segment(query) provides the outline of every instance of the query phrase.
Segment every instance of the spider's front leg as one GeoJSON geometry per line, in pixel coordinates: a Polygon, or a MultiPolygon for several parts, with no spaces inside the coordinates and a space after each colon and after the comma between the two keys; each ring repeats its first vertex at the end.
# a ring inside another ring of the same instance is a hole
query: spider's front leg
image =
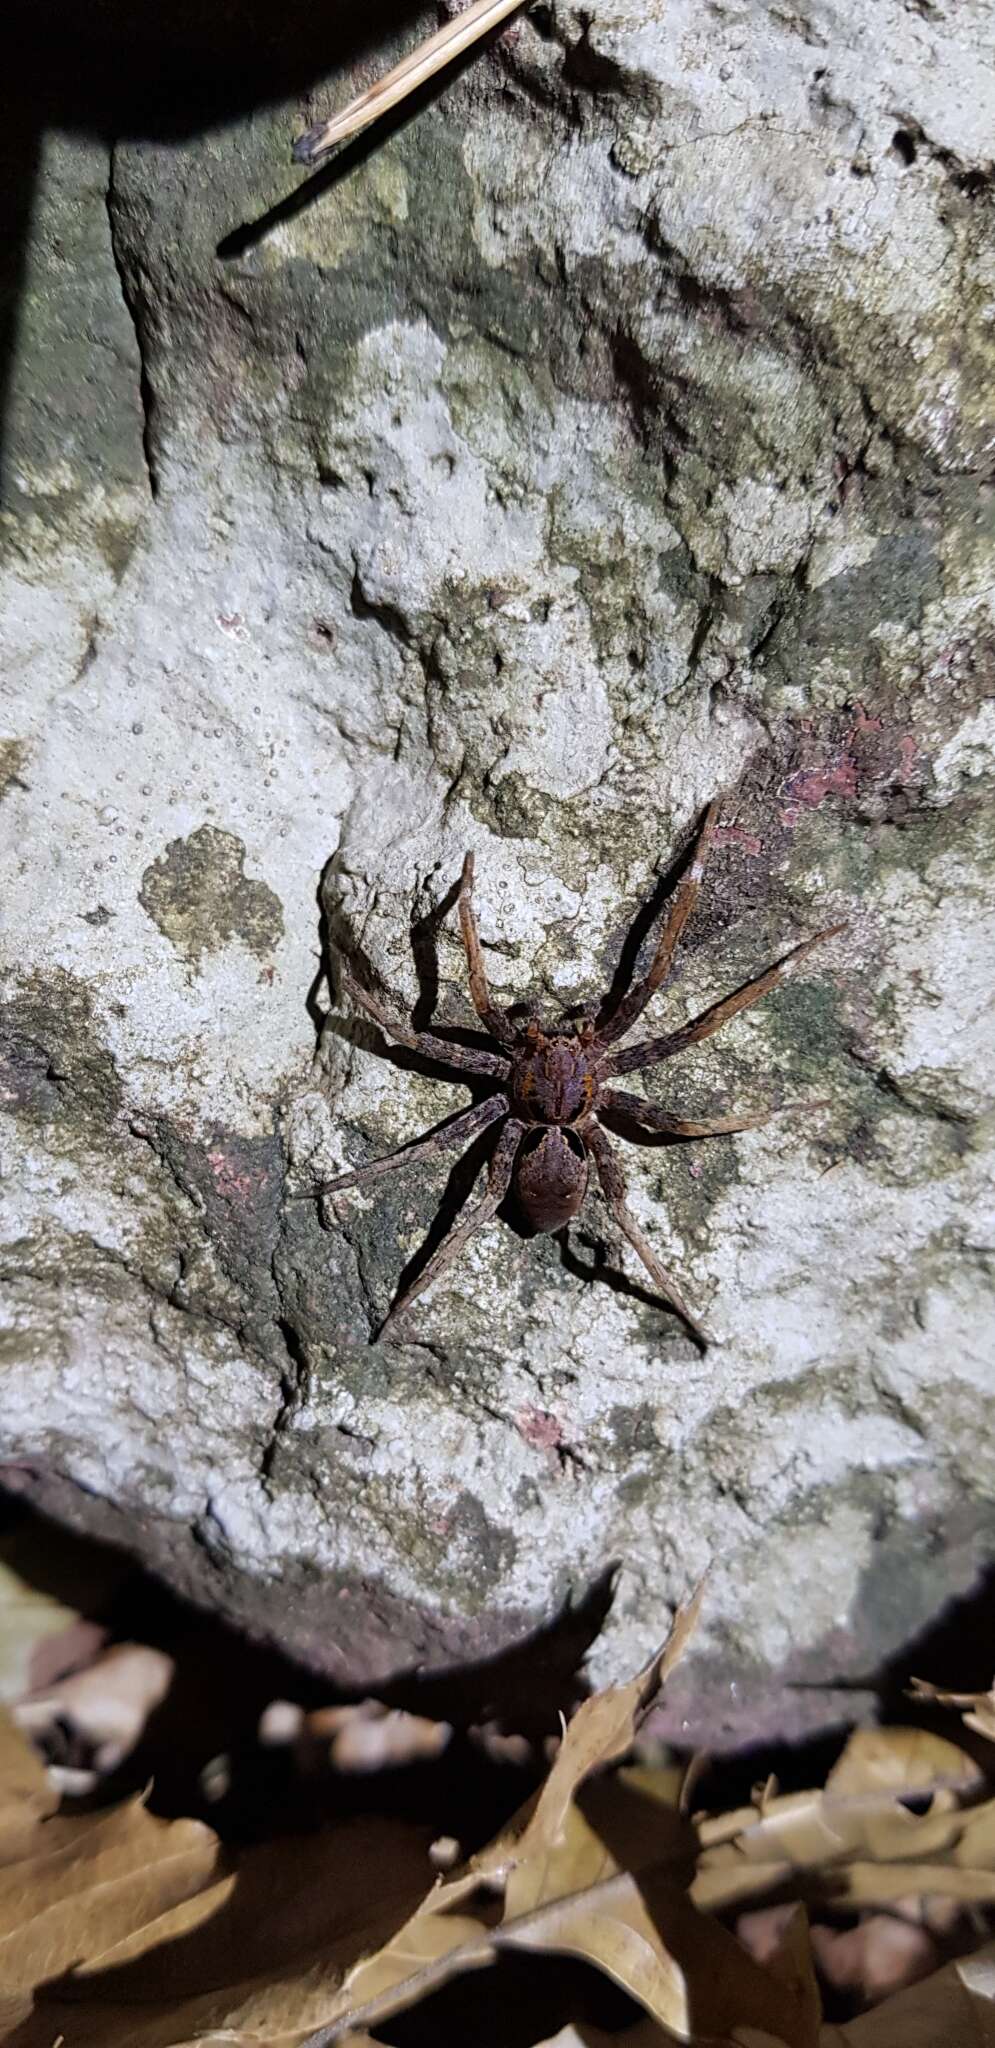
{"type": "Polygon", "coordinates": [[[480,1202],[451,1230],[435,1253],[393,1306],[378,1334],[377,1341],[392,1333],[399,1318],[419,1295],[451,1264],[468,1241],[496,1212],[510,1185],[517,1151],[526,1128],[524,1122],[508,1117],[489,1164],[487,1192],[480,1202]]]}
{"type": "Polygon", "coordinates": [[[660,935],[652,962],[646,975],[613,1005],[603,1005],[597,1028],[597,1042],[604,1047],[623,1037],[637,1020],[668,974],[681,936],[697,900],[719,815],[719,801],[713,801],[706,811],[693,851],[692,858],[678,886],[660,935]]]}
{"type": "Polygon", "coordinates": [[[494,1004],[490,995],[476,921],[472,904],[472,893],[474,877],[474,855],[468,850],[464,859],[458,903],[461,931],[466,955],[471,995],[475,1009],[488,1030],[498,1043],[510,1049],[516,1045],[518,1036],[514,1026],[503,1012],[494,1004]]]}
{"type": "Polygon", "coordinates": [[[796,946],[760,974],[671,1033],[621,1050],[610,1057],[605,1066],[606,1074],[614,1076],[641,1070],[679,1053],[719,1031],[731,1018],[757,1003],[793,973],[815,947],[846,929],[845,922],[823,930],[796,946]]]}
{"type": "Polygon", "coordinates": [[[584,1139],[592,1154],[609,1212],[642,1261],[662,1296],[673,1306],[702,1350],[707,1349],[710,1341],[705,1331],[691,1311],[673,1280],[661,1265],[626,1203],[627,1186],[623,1170],[603,1129],[593,1119],[584,1125],[584,1139]]]}
{"type": "Polygon", "coordinates": [[[342,965],[340,972],[342,988],[361,1009],[377,1023],[387,1036],[416,1052],[457,1069],[504,1081],[510,1070],[509,1060],[475,1047],[465,1047],[439,1038],[430,1033],[418,1032],[388,1011],[380,1001],[360,985],[346,967],[342,965]]]}

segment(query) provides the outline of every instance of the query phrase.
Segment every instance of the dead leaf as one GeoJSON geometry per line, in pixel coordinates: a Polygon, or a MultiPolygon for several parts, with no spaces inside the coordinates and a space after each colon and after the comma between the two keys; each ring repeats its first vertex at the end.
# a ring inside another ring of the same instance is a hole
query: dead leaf
{"type": "Polygon", "coordinates": [[[0,1870],[0,1980],[7,1991],[24,1990],[77,1964],[82,1957],[94,1956],[153,1918],[156,1913],[206,1884],[220,1856],[216,1838],[202,1823],[191,1820],[167,1822],[150,1815],[138,1799],[109,1812],[61,1824],[50,1847],[44,1822],[38,1832],[36,1850],[0,1870]]]}
{"type": "Polygon", "coordinates": [[[916,1727],[864,1727],[853,1732],[825,1784],[826,1798],[854,1798],[863,1794],[883,1791],[901,1795],[968,1789],[981,1781],[981,1772],[965,1751],[945,1739],[916,1727]]]}
{"type": "Polygon", "coordinates": [[[44,1766],[17,1729],[9,1715],[0,1708],[0,1866],[14,1862],[23,1855],[34,1837],[40,1822],[53,1812],[58,1804],[58,1794],[50,1784],[44,1766]]]}
{"type": "Polygon", "coordinates": [[[910,1682],[910,1691],[913,1696],[928,1699],[962,1711],[965,1726],[995,1743],[995,1684],[986,1693],[956,1693],[942,1690],[924,1681],[913,1678],[910,1682]]]}
{"type": "MultiPolygon", "coordinates": [[[[995,1869],[995,1800],[970,1809],[958,1801],[981,1782],[975,1764],[955,1745],[913,1729],[856,1731],[822,1791],[771,1796],[766,1787],[753,1806],[717,1817],[699,1816],[696,1823],[702,1851],[691,1894],[700,1907],[714,1912],[768,1897],[790,1885],[795,1896],[847,1899],[862,1897],[885,1900],[896,1895],[892,1865],[924,1865],[933,1858],[938,1869],[954,1864],[982,1873],[970,1897],[988,1898],[989,1872],[995,1869]],[[905,1800],[926,1801],[925,1812],[911,1812],[905,1800]],[[872,1866],[883,1866],[876,1889],[872,1866]]],[[[965,1880],[948,1877],[928,1888],[968,1896],[965,1880]]],[[[908,1881],[897,1889],[908,1893],[915,1887],[908,1881]]]]}
{"type": "Polygon", "coordinates": [[[270,1844],[245,1854],[237,1867],[164,1911],[149,1913],[119,1940],[94,1950],[60,1983],[48,1983],[37,1994],[36,2010],[17,2034],[17,2048],[48,2048],[61,2032],[73,2048],[185,2048],[191,2043],[251,2041],[254,2048],[299,2048],[336,2004],[345,1974],[360,1957],[383,1946],[411,1914],[430,1880],[423,1833],[369,1816],[363,1822],[270,1844]]]}

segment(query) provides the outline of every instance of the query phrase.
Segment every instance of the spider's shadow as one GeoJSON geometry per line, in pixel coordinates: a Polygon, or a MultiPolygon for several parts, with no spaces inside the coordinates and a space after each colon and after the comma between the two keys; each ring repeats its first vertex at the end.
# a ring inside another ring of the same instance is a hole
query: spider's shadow
{"type": "Polygon", "coordinates": [[[691,1353],[698,1357],[702,1348],[688,1331],[681,1317],[666,1300],[646,1286],[628,1276],[620,1264],[610,1263],[615,1252],[595,1225],[585,1223],[571,1235],[570,1226],[565,1226],[553,1236],[560,1253],[561,1264],[564,1271],[588,1284],[603,1283],[613,1292],[669,1318],[668,1328],[685,1340],[691,1353]],[[592,1255],[589,1264],[578,1255],[577,1243],[590,1248],[592,1255]]]}

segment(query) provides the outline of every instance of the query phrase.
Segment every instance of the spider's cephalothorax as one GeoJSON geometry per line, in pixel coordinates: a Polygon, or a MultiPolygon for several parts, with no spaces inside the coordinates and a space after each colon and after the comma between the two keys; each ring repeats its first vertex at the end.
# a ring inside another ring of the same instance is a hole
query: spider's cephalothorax
{"type": "Polygon", "coordinates": [[[389,1036],[412,1049],[490,1083],[490,1091],[463,1114],[421,1140],[325,1185],[324,1194],[370,1183],[385,1174],[498,1125],[484,1198],[455,1226],[396,1301],[380,1336],[448,1265],[512,1187],[529,1222],[539,1232],[557,1231],[579,1212],[587,1192],[592,1159],[610,1213],[640,1257],[659,1290],[702,1345],[706,1337],[670,1276],[665,1272],[626,1203],[626,1180],[605,1128],[622,1127],[627,1137],[693,1139],[744,1130],[765,1123],[774,1111],[696,1121],[683,1119],[611,1084],[618,1076],[650,1067],[704,1040],[787,978],[817,944],[844,928],[837,924],[800,943],[756,977],[669,1034],[633,1045],[620,1045],[668,974],[681,933],[697,897],[718,817],[717,803],[707,810],[691,858],[673,898],[648,971],[623,994],[605,999],[595,1022],[563,1023],[547,1033],[534,1016],[521,1025],[491,1001],[472,905],[473,855],[466,854],[459,897],[459,913],[474,1006],[495,1043],[494,1051],[467,1047],[409,1028],[343,971],[343,987],[389,1036]]]}
{"type": "Polygon", "coordinates": [[[534,1019],[525,1028],[524,1042],[514,1048],[508,1086],[509,1098],[514,1114],[527,1123],[572,1125],[592,1108],[597,1090],[597,1077],[600,1055],[594,1041],[594,1028],[589,1022],[578,1032],[566,1028],[547,1035],[534,1019]]]}

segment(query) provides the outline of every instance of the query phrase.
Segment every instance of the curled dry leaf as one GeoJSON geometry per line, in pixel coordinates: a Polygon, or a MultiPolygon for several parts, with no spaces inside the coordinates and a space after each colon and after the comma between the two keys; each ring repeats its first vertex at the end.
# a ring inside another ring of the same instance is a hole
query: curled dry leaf
{"type": "Polygon", "coordinates": [[[861,1727],[850,1736],[843,1752],[827,1778],[825,1793],[831,1798],[849,1798],[881,1791],[899,1796],[962,1793],[981,1782],[981,1773],[966,1752],[950,1741],[917,1727],[861,1727]]]}
{"type": "MultiPolygon", "coordinates": [[[[50,1817],[55,1798],[43,1767],[8,1718],[0,1717],[0,1984],[3,1994],[4,2038],[16,2026],[18,2045],[31,2039],[29,2022],[37,1986],[84,1965],[178,1900],[202,1888],[210,1879],[218,1861],[218,1845],[211,1831],[192,1819],[169,1823],[152,1817],[137,1799],[106,1813],[75,1819],[50,1817]]],[[[39,2037],[49,2044],[60,2030],[46,2025],[39,2037]]]]}
{"type": "Polygon", "coordinates": [[[701,1855],[691,1893],[697,1904],[715,1911],[781,1894],[834,1900],[838,1904],[885,1903],[917,1889],[985,1901],[995,1896],[995,1801],[967,1809],[957,1804],[957,1795],[974,1790],[980,1781],[976,1766],[954,1745],[915,1730],[860,1730],[849,1742],[823,1791],[771,1796],[765,1790],[757,1805],[697,1821],[701,1855]],[[925,1812],[912,1812],[904,1801],[926,1802],[925,1812]]]}
{"type": "Polygon", "coordinates": [[[995,1684],[985,1693],[958,1693],[942,1690],[925,1681],[913,1678],[910,1683],[910,1691],[914,1697],[930,1700],[960,1710],[966,1727],[980,1734],[990,1741],[995,1742],[995,1684]]]}

